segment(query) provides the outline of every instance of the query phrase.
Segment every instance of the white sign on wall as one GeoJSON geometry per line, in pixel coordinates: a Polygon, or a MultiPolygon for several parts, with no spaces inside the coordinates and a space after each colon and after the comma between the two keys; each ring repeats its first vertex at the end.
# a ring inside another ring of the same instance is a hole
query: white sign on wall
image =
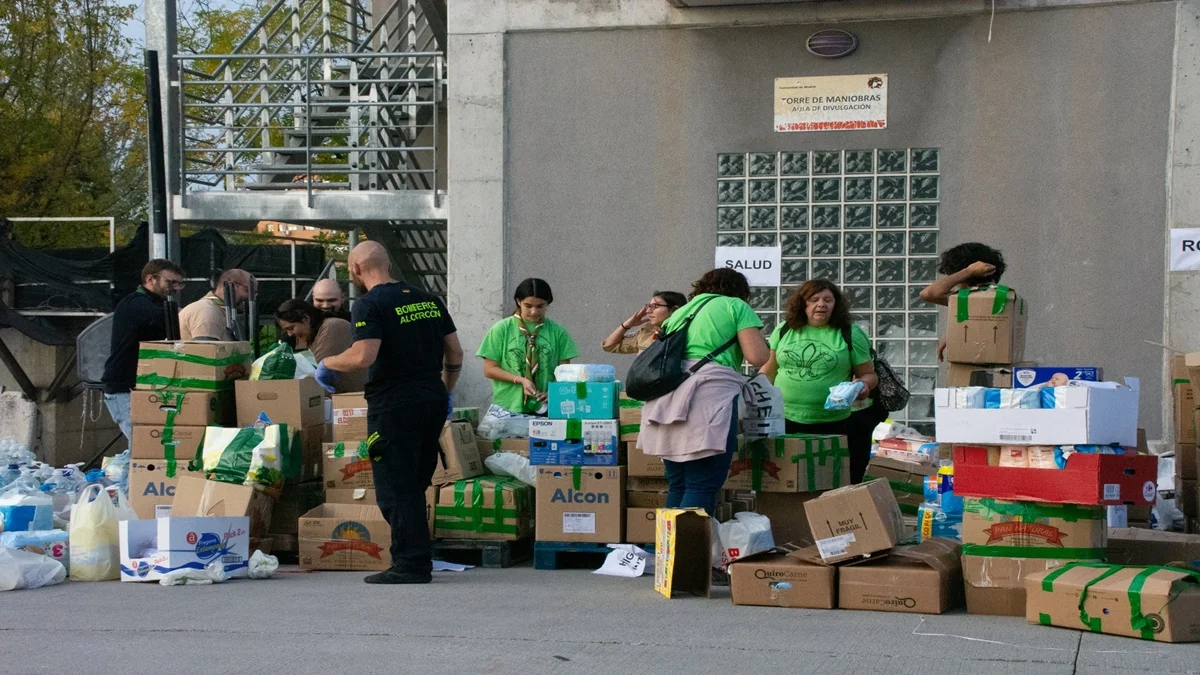
{"type": "Polygon", "coordinates": [[[1170,271],[1179,271],[1200,270],[1200,229],[1194,228],[1170,229],[1171,238],[1170,271]]]}
{"type": "Polygon", "coordinates": [[[887,125],[888,74],[863,74],[859,75],[776,78],[774,92],[775,132],[832,131],[884,129],[887,125]]]}
{"type": "Polygon", "coordinates": [[[781,285],[781,247],[716,247],[715,267],[729,267],[746,276],[751,286],[777,287],[781,285]]]}

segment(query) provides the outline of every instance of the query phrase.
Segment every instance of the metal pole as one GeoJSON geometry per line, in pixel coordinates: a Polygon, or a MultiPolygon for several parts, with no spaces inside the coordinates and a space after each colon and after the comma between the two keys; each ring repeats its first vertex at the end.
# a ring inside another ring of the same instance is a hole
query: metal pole
{"type": "MultiPolygon", "coordinates": [[[[353,250],[359,243],[359,238],[358,229],[355,227],[350,230],[348,234],[348,252],[353,250]]],[[[350,282],[348,290],[348,304],[351,308],[358,295],[358,290],[356,285],[352,282],[350,282]]]]}
{"type": "Polygon", "coordinates": [[[295,241],[289,242],[290,250],[290,271],[291,277],[290,284],[291,292],[290,297],[295,298],[297,293],[296,278],[296,245],[295,241]]]}
{"type": "Polygon", "coordinates": [[[167,225],[165,172],[164,159],[165,155],[158,61],[158,52],[154,50],[145,50],[146,103],[148,111],[148,152],[151,231],[150,258],[167,258],[167,225]]]}

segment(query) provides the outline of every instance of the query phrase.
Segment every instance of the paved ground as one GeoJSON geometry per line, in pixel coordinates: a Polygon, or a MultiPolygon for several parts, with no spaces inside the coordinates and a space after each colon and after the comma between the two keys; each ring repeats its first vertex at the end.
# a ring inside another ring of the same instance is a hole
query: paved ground
{"type": "Polygon", "coordinates": [[[1168,645],[1038,626],[1013,618],[760,608],[732,606],[725,588],[716,589],[714,599],[680,598],[669,601],[653,593],[650,576],[634,580],[597,576],[584,571],[539,571],[525,567],[436,574],[433,585],[413,587],[382,587],[363,584],[360,573],[288,573],[267,581],[239,580],[216,586],[167,588],[156,584],[68,583],[56,587],[0,594],[0,673],[232,673],[253,672],[586,673],[626,671],[632,673],[874,673],[930,675],[941,673],[1193,673],[1200,670],[1200,645],[1168,645]]]}

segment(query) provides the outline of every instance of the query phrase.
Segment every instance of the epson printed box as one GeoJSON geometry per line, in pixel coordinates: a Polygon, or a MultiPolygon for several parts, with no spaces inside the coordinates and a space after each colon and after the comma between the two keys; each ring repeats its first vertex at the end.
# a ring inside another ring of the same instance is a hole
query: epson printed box
{"type": "Polygon", "coordinates": [[[1048,366],[1026,367],[1022,366],[1013,369],[1012,387],[1016,389],[1028,388],[1049,383],[1052,386],[1063,386],[1072,381],[1087,381],[1098,382],[1103,380],[1103,369],[1098,367],[1085,366],[1048,366]]]}
{"type": "Polygon", "coordinates": [[[202,569],[215,562],[222,565],[226,574],[233,578],[248,576],[248,564],[250,553],[250,517],[177,517],[123,521],[119,522],[121,581],[156,581],[172,571],[183,569],[202,569]]]}
{"type": "Polygon", "coordinates": [[[616,466],[622,463],[619,456],[620,444],[618,436],[618,421],[614,419],[606,420],[562,420],[536,419],[529,422],[530,465],[601,466],[616,466]]]}

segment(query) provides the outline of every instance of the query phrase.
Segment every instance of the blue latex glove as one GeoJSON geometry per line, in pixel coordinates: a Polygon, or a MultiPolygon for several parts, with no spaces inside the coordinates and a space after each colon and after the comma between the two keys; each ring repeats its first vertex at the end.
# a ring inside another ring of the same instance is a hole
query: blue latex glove
{"type": "Polygon", "coordinates": [[[317,367],[314,378],[328,393],[334,393],[337,376],[337,372],[327,368],[322,360],[317,367]]]}
{"type": "Polygon", "coordinates": [[[453,415],[454,403],[454,398],[452,393],[448,395],[447,412],[447,420],[451,419],[453,415]]]}

